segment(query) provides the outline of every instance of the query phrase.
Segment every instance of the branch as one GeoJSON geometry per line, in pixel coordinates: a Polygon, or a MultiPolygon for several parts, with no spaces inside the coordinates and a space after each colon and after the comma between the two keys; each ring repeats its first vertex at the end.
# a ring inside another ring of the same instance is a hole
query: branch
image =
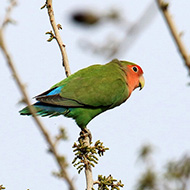
{"type": "Polygon", "coordinates": [[[8,23],[13,22],[13,21],[10,17],[10,15],[12,11],[13,8],[17,5],[17,1],[15,0],[10,0],[10,4],[8,8],[7,9],[6,14],[5,12],[5,17],[2,24],[2,28],[5,28],[8,23]]]}
{"type": "Polygon", "coordinates": [[[12,9],[16,4],[17,3],[11,3],[13,2],[17,2],[12,0],[7,12],[6,16],[2,25],[0,29],[0,47],[7,61],[7,63],[10,69],[18,87],[22,95],[24,100],[29,107],[31,114],[32,112],[33,118],[34,120],[37,125],[42,133],[45,139],[49,146],[49,147],[53,154],[55,158],[56,159],[64,178],[67,182],[70,190],[75,190],[73,183],[68,174],[65,167],[61,161],[60,156],[55,148],[52,140],[51,139],[49,134],[45,128],[42,123],[36,115],[35,112],[34,108],[31,106],[31,101],[30,103],[29,97],[25,89],[25,87],[20,78],[16,70],[12,59],[8,50],[6,46],[4,35],[4,30],[6,27],[8,22],[6,21],[9,20],[10,20],[10,13],[12,9]]]}
{"type": "Polygon", "coordinates": [[[47,8],[50,21],[52,27],[54,32],[54,37],[56,40],[58,44],[62,55],[62,59],[63,63],[62,64],[65,69],[66,76],[68,77],[71,73],[70,68],[68,62],[67,54],[66,51],[65,46],[62,41],[59,31],[60,28],[61,30],[61,25],[59,24],[57,25],[55,21],[54,13],[52,4],[52,0],[46,0],[46,3],[42,8],[46,7],[47,8]]]}
{"type": "MultiPolygon", "coordinates": [[[[93,180],[92,172],[92,168],[89,162],[90,161],[86,161],[85,165],[85,169],[86,183],[86,190],[92,190],[94,181],[93,180]]],[[[91,143],[91,138],[92,138],[90,130],[86,129],[84,130],[82,130],[80,136],[80,137],[82,140],[84,144],[84,146],[89,147],[90,147],[91,143]]]]}
{"type": "Polygon", "coordinates": [[[165,2],[162,0],[157,0],[157,3],[159,7],[163,13],[164,17],[166,21],[170,31],[174,39],[176,44],[183,59],[189,71],[189,75],[190,73],[190,54],[188,54],[188,52],[184,44],[181,39],[180,33],[178,31],[176,26],[168,9],[169,4],[165,2]]]}
{"type": "MultiPolygon", "coordinates": [[[[76,166],[79,174],[83,169],[85,169],[85,173],[87,190],[91,190],[93,188],[93,184],[95,184],[95,182],[93,182],[92,171],[92,167],[95,167],[95,164],[98,164],[98,159],[96,155],[98,154],[100,157],[104,155],[105,151],[109,150],[109,148],[105,147],[101,141],[99,140],[94,143],[94,145],[92,145],[91,139],[92,141],[92,136],[90,132],[91,131],[86,128],[85,128],[81,130],[80,135],[78,139],[78,143],[75,142],[73,146],[74,150],[72,151],[75,152],[75,156],[72,163],[74,166],[75,168],[76,166]]],[[[98,183],[101,184],[101,183],[102,182],[98,183]]]]}
{"type": "Polygon", "coordinates": [[[157,13],[157,8],[154,1],[151,1],[149,5],[148,6],[139,17],[139,18],[132,22],[129,21],[128,18],[124,18],[121,11],[116,11],[110,10],[110,13],[107,14],[103,13],[102,14],[94,12],[89,11],[89,13],[85,12],[86,11],[75,13],[75,23],[78,18],[77,23],[82,25],[85,21],[85,24],[89,24],[88,21],[90,21],[91,23],[90,14],[94,16],[94,21],[93,25],[98,25],[99,21],[95,22],[95,18],[99,19],[102,23],[106,22],[105,18],[110,19],[113,23],[115,28],[121,27],[120,28],[120,32],[125,34],[121,38],[119,33],[114,34],[110,34],[106,36],[103,42],[97,42],[97,40],[93,42],[87,39],[82,39],[79,45],[84,49],[89,51],[89,50],[93,52],[94,54],[98,54],[105,57],[110,59],[111,58],[119,57],[125,50],[125,52],[130,50],[131,48],[135,43],[139,37],[148,27],[151,23],[155,17],[157,13]]]}

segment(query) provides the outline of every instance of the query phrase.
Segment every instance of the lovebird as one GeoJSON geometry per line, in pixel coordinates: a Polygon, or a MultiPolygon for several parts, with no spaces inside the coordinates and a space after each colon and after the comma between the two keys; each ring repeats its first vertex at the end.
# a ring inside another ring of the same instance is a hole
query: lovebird
{"type": "MultiPolygon", "coordinates": [[[[144,82],[143,71],[141,67],[131,62],[115,59],[110,62],[104,65],[96,64],[80,70],[54,85],[50,89],[39,95],[34,98],[38,101],[32,105],[35,109],[37,115],[44,117],[47,116],[51,117],[56,116],[63,115],[66,117],[73,118],[81,129],[85,129],[88,123],[95,117],[100,114],[104,112],[120,105],[126,101],[130,96],[133,90],[140,87],[140,91],[144,86],[144,82]]],[[[20,115],[31,115],[29,108],[26,107],[20,111],[20,115]]]]}

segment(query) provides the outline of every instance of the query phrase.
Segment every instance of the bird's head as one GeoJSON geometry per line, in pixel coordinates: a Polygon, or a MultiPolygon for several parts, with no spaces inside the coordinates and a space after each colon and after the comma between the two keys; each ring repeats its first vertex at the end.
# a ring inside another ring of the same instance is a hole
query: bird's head
{"type": "Polygon", "coordinates": [[[140,90],[144,87],[145,81],[143,75],[143,71],[141,67],[133,63],[124,61],[121,61],[124,70],[126,75],[126,82],[128,86],[129,90],[129,94],[131,94],[132,91],[139,87],[140,89],[140,90]]]}

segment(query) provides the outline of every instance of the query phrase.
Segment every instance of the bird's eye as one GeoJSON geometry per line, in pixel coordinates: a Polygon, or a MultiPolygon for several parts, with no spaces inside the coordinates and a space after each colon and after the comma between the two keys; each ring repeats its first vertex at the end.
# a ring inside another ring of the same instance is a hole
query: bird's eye
{"type": "Polygon", "coordinates": [[[133,71],[136,72],[138,71],[138,68],[134,66],[133,68],[132,66],[133,71]]]}

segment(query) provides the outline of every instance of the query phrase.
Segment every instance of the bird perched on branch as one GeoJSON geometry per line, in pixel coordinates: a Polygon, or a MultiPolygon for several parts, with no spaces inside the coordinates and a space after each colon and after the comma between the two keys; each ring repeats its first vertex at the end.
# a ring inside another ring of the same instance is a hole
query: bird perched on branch
{"type": "MultiPolygon", "coordinates": [[[[83,69],[71,75],[53,86],[48,90],[34,98],[38,101],[32,105],[34,109],[36,114],[43,117],[48,116],[50,117],[62,115],[73,118],[76,122],[78,126],[82,129],[86,128],[87,124],[95,117],[103,112],[118,106],[126,101],[130,96],[133,90],[140,87],[140,91],[144,86],[144,82],[143,71],[140,66],[130,62],[124,61],[120,61],[115,59],[110,62],[104,65],[93,65],[83,69]]],[[[20,115],[32,115],[30,111],[29,107],[26,107],[20,111],[20,115]]]]}

